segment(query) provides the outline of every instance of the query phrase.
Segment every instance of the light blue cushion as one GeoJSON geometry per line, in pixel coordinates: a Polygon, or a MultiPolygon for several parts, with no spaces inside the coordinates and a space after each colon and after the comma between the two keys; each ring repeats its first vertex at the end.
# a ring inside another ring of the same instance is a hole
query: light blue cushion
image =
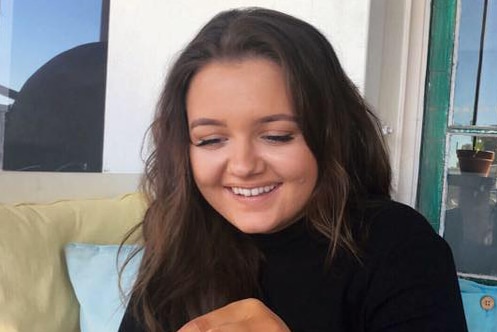
{"type": "MultiPolygon", "coordinates": [[[[127,303],[123,303],[118,283],[118,271],[129,254],[138,247],[131,245],[123,246],[119,255],[119,260],[116,261],[119,245],[101,245],[72,243],[65,247],[66,260],[70,279],[80,306],[80,324],[81,332],[117,332],[125,311],[127,303]]],[[[142,255],[141,250],[130,262],[123,272],[121,285],[126,295],[134,283],[142,255]]]]}
{"type": "Polygon", "coordinates": [[[490,310],[484,310],[481,305],[481,299],[485,296],[489,296],[493,298],[497,305],[497,286],[490,286],[484,285],[471,281],[463,279],[459,279],[459,282],[463,303],[466,318],[469,332],[497,332],[497,306],[490,310]]]}

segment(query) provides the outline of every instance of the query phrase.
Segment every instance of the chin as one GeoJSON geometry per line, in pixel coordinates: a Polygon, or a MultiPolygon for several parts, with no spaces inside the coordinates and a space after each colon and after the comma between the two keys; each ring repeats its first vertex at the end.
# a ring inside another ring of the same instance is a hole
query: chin
{"type": "Polygon", "coordinates": [[[284,228],[284,226],[276,224],[266,223],[268,222],[258,223],[252,220],[247,222],[242,222],[232,223],[234,227],[235,227],[240,231],[246,234],[267,234],[276,232],[284,228]]]}

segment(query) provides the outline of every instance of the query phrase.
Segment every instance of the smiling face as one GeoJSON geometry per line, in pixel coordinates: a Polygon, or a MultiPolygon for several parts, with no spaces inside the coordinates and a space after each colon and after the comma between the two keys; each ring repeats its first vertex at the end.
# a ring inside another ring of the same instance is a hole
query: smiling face
{"type": "Polygon", "coordinates": [[[265,59],[251,58],[238,61],[216,61],[206,65],[192,79],[186,100],[188,122],[191,142],[190,157],[194,180],[199,190],[208,203],[235,227],[246,233],[271,233],[282,229],[297,220],[311,195],[316,183],[318,172],[317,163],[307,144],[295,120],[282,69],[275,63],[265,59]]]}

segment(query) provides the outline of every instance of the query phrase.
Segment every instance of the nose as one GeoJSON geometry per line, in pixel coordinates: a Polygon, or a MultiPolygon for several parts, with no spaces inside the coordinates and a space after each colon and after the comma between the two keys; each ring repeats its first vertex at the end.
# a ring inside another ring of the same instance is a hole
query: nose
{"type": "Polygon", "coordinates": [[[237,144],[233,146],[228,163],[228,169],[229,173],[235,176],[240,177],[251,177],[251,176],[263,173],[265,168],[265,164],[264,160],[259,152],[256,147],[252,144],[248,142],[242,142],[244,143],[237,144]]]}

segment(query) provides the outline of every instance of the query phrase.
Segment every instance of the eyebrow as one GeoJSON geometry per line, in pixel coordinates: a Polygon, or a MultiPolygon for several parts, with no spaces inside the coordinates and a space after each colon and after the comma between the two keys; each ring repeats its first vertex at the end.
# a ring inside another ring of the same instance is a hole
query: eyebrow
{"type": "MultiPolygon", "coordinates": [[[[287,121],[296,122],[296,117],[292,115],[284,114],[275,114],[273,115],[266,116],[257,120],[257,123],[262,124],[279,121],[287,121]]],[[[200,118],[192,121],[190,125],[190,129],[200,126],[218,126],[225,127],[227,126],[225,122],[218,120],[207,118],[200,118]]]]}
{"type": "Polygon", "coordinates": [[[198,126],[219,126],[226,127],[226,123],[225,122],[213,119],[205,118],[198,118],[200,119],[193,120],[191,124],[190,125],[190,129],[192,129],[198,126]]]}
{"type": "Polygon", "coordinates": [[[270,115],[262,118],[257,121],[259,123],[268,123],[278,121],[287,121],[296,122],[296,118],[294,115],[284,114],[273,114],[275,115],[270,115]]]}

